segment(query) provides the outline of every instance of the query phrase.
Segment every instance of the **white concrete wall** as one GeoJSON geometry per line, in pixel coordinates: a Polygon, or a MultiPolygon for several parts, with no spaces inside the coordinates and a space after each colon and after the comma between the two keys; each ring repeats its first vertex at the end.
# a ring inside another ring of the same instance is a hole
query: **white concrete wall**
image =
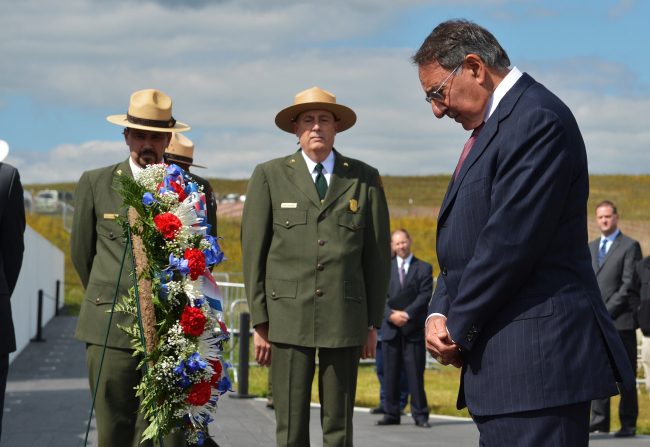
{"type": "MultiPolygon", "coordinates": [[[[41,288],[44,292],[43,303],[43,326],[45,326],[55,314],[56,281],[60,280],[60,307],[63,307],[64,287],[64,273],[65,269],[64,252],[59,249],[30,227],[27,225],[25,233],[25,252],[21,272],[15,289],[11,299],[12,314],[16,337],[17,351],[10,354],[9,359],[10,363],[29,343],[36,336],[37,328],[38,292],[41,288]]],[[[52,343],[55,340],[47,340],[52,343]]]]}

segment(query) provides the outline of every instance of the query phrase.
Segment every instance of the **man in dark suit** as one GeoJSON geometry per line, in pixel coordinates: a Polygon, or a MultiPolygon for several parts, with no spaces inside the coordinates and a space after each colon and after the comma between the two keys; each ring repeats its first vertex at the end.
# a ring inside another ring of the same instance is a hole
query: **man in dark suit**
{"type": "Polygon", "coordinates": [[[429,413],[424,386],[425,354],[424,325],[427,314],[427,308],[433,292],[433,271],[431,265],[414,257],[411,251],[412,240],[406,230],[400,229],[392,233],[391,245],[396,254],[392,261],[391,278],[382,326],[382,346],[384,367],[385,401],[385,416],[374,425],[392,425],[400,423],[400,386],[402,366],[404,363],[411,397],[411,413],[418,427],[430,428],[428,421],[429,413]]]}
{"type": "MultiPolygon", "coordinates": [[[[618,226],[618,216],[616,207],[611,201],[603,201],[596,208],[597,222],[602,233],[600,237],[589,244],[592,264],[605,305],[622,340],[626,354],[634,371],[636,371],[637,356],[636,323],[633,313],[639,305],[633,306],[631,300],[632,296],[629,291],[636,265],[642,258],[641,249],[638,242],[622,234],[618,226]]],[[[619,417],[622,428],[614,435],[618,437],[635,436],[638,406],[636,389],[627,390],[622,387],[619,408],[619,417]]],[[[592,400],[591,413],[590,432],[609,432],[610,424],[610,397],[592,400]]]]}
{"type": "MultiPolygon", "coordinates": [[[[4,400],[9,363],[9,353],[16,351],[16,344],[10,299],[15,288],[22,264],[24,248],[25,212],[24,208],[23,191],[18,171],[12,166],[2,162],[5,154],[0,154],[0,409],[4,408],[4,400]]],[[[2,414],[0,412],[0,437],[1,439],[2,414]]]]}
{"type": "Polygon", "coordinates": [[[577,123],[567,106],[543,86],[511,65],[508,56],[491,33],[479,26],[461,19],[438,24],[413,57],[426,98],[437,118],[450,117],[473,133],[462,152],[441,207],[437,227],[437,253],[441,269],[426,326],[427,349],[442,363],[463,366],[457,408],[467,406],[480,431],[481,446],[541,445],[588,446],[590,400],[618,394],[617,381],[624,381],[628,389],[635,386],[634,375],[620,339],[600,295],[588,250],[586,205],[589,192],[586,151],[577,123]]]}

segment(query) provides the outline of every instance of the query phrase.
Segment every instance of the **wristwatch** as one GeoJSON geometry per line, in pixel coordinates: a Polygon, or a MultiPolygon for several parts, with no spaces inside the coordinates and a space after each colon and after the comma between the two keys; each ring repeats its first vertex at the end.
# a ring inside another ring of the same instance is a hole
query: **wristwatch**
{"type": "Polygon", "coordinates": [[[367,330],[368,328],[368,332],[369,331],[373,329],[375,329],[375,327],[371,325],[369,326],[368,326],[367,330]]]}

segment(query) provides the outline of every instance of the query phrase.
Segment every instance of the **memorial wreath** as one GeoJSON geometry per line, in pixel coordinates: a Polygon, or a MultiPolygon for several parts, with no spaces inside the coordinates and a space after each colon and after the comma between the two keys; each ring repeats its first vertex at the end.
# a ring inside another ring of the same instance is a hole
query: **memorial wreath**
{"type": "Polygon", "coordinates": [[[171,432],[184,431],[189,443],[202,445],[208,436],[208,424],[213,420],[219,397],[232,388],[227,365],[222,358],[223,347],[230,337],[223,318],[223,297],[209,269],[225,259],[217,238],[210,236],[206,218],[205,196],[201,188],[178,166],[161,163],[148,166],[133,178],[118,171],[116,181],[120,188],[116,190],[124,196],[123,207],[129,207],[129,219],[117,218],[131,240],[138,287],[132,287],[116,310],[133,315],[133,326],[120,328],[131,337],[135,355],[143,356],[140,366],[148,369],[136,391],[138,396],[143,395],[142,410],[150,423],[142,439],[159,439],[171,432]]]}

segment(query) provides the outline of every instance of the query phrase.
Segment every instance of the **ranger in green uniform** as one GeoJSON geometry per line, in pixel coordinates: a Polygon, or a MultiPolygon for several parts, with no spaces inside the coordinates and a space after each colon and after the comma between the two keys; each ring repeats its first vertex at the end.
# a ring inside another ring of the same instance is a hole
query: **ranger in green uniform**
{"type": "Polygon", "coordinates": [[[190,172],[190,166],[206,169],[205,167],[194,164],[193,154],[194,150],[194,144],[190,139],[179,133],[173,133],[170,144],[165,151],[164,156],[165,162],[169,164],[175,164],[185,171],[191,177],[194,182],[203,187],[203,191],[206,199],[206,208],[207,222],[210,226],[209,234],[214,237],[217,237],[217,216],[216,218],[217,206],[216,199],[212,188],[209,182],[196,174],[190,172]]]}
{"type": "MultiPolygon", "coordinates": [[[[150,89],[132,94],[128,114],[108,117],[108,121],[125,127],[124,137],[131,154],[127,160],[112,166],[85,172],[79,180],[76,191],[76,204],[71,237],[71,258],[86,290],[81,307],[75,338],[86,343],[87,363],[91,393],[95,387],[109,316],[125,242],[122,229],[115,220],[116,215],[125,215],[125,210],[121,208],[123,197],[113,189],[116,174],[121,173],[131,176],[148,165],[162,161],[163,153],[170,141],[171,133],[187,131],[190,127],[174,120],[171,113],[172,100],[163,93],[150,89]]],[[[114,313],[95,404],[99,447],[135,446],[154,446],[152,441],[140,444],[142,434],[148,425],[142,414],[138,412],[141,400],[135,395],[134,387],[140,383],[142,372],[136,369],[140,359],[133,356],[130,339],[117,325],[131,326],[131,317],[121,313],[114,313]]],[[[130,273],[128,256],[119,281],[119,300],[133,284],[130,273]]],[[[185,436],[177,433],[164,438],[165,447],[186,445],[185,436]]]]}
{"type": "Polygon", "coordinates": [[[377,339],[376,328],[381,325],[390,277],[390,225],[387,203],[377,170],[360,161],[345,157],[333,148],[335,134],[351,127],[356,122],[356,115],[351,109],[337,103],[334,95],[316,87],[296,95],[294,105],[283,110],[275,117],[278,128],[297,135],[301,148],[298,152],[257,166],[249,183],[242,223],[242,250],[245,285],[255,333],[254,338],[256,360],[264,366],[273,363],[272,377],[277,425],[277,446],[309,446],[309,407],[317,350],[319,362],[319,390],[324,446],[352,446],[352,420],[359,358],[374,358],[377,339]]]}

